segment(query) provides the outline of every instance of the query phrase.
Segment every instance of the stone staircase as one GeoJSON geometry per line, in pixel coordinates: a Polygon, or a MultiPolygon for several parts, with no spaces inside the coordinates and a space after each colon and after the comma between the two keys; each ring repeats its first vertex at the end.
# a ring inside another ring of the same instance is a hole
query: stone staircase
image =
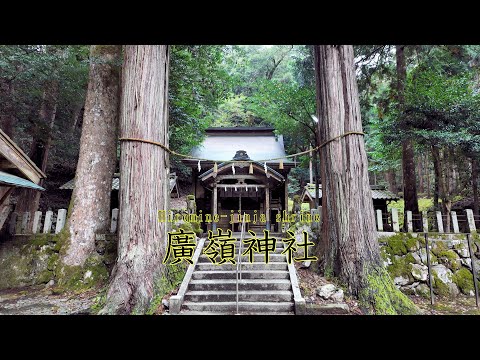
{"type": "MultiPolygon", "coordinates": [[[[277,238],[276,253],[270,253],[269,264],[265,264],[264,254],[255,254],[253,263],[249,262],[248,256],[242,256],[241,275],[242,279],[238,281],[239,307],[239,314],[253,314],[294,315],[296,308],[302,309],[302,299],[299,292],[294,266],[287,264],[286,257],[280,253],[284,247],[280,234],[270,234],[277,238]]],[[[170,299],[170,310],[172,314],[178,313],[185,315],[207,314],[231,315],[236,314],[236,265],[229,263],[218,265],[213,264],[206,255],[202,254],[203,248],[208,246],[209,240],[200,239],[194,258],[194,264],[190,265],[178,294],[170,299]]],[[[236,246],[237,253],[235,259],[237,260],[240,243],[237,239],[236,246]]],[[[234,234],[234,238],[240,239],[240,234],[234,234]]],[[[242,251],[246,249],[244,244],[242,251]]]]}

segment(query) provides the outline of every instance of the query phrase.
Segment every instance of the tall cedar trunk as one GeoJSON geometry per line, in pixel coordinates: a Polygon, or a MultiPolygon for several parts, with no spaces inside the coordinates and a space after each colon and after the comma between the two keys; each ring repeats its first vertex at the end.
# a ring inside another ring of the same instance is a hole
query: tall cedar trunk
{"type": "Polygon", "coordinates": [[[441,210],[440,209],[439,205],[440,185],[440,176],[439,157],[438,150],[433,144],[431,148],[432,150],[432,155],[434,170],[434,196],[433,201],[434,209],[437,211],[441,210]]]}
{"type": "MultiPolygon", "coordinates": [[[[415,214],[419,214],[418,200],[416,182],[415,168],[413,144],[410,139],[405,139],[402,143],[402,157],[403,179],[403,195],[405,204],[404,209],[406,215],[406,211],[411,211],[415,214]]],[[[397,97],[400,117],[404,117],[405,95],[404,97],[406,74],[406,70],[404,50],[405,45],[396,45],[396,59],[397,81],[397,97]]],[[[416,229],[420,229],[422,223],[418,220],[413,222],[416,229]]]]}
{"type": "Polygon", "coordinates": [[[473,209],[474,213],[478,216],[480,216],[479,208],[478,187],[478,160],[474,158],[472,160],[472,170],[471,177],[472,181],[473,197],[473,209]]]}
{"type": "MultiPolygon", "coordinates": [[[[322,220],[321,240],[317,249],[325,273],[332,273],[347,285],[350,293],[358,297],[366,307],[378,313],[414,312],[411,302],[395,288],[392,280],[384,268],[381,262],[368,174],[368,165],[363,136],[354,134],[327,143],[320,151],[320,164],[322,180],[322,220]]],[[[341,46],[321,45],[314,47],[317,96],[318,128],[321,143],[351,131],[362,132],[362,127],[358,91],[355,76],[353,46],[341,46]]]]}
{"type": "Polygon", "coordinates": [[[448,168],[447,160],[444,155],[443,158],[440,150],[436,146],[432,146],[432,153],[435,171],[436,190],[438,194],[436,199],[438,207],[438,199],[442,199],[441,208],[442,213],[446,216],[445,232],[450,232],[450,215],[452,203],[451,195],[450,176],[447,174],[452,172],[448,168]]]}
{"type": "Polygon", "coordinates": [[[430,180],[430,170],[429,163],[428,154],[425,154],[424,159],[424,166],[426,177],[426,192],[427,198],[430,198],[431,194],[431,190],[430,185],[431,187],[430,180]]]}
{"type": "Polygon", "coordinates": [[[95,233],[105,232],[109,228],[111,183],[116,164],[116,145],[119,103],[119,80],[121,52],[121,46],[91,45],[90,56],[91,61],[80,145],[79,158],[77,165],[74,188],[71,203],[71,210],[66,228],[69,232],[69,245],[66,253],[62,259],[63,263],[70,266],[83,266],[86,260],[95,248],[95,233]]]}
{"type": "MultiPolygon", "coordinates": [[[[157,211],[167,207],[168,163],[168,154],[162,148],[146,143],[123,141],[121,145],[120,174],[121,172],[118,257],[107,293],[106,305],[101,312],[118,314],[137,313],[145,313],[152,299],[156,282],[163,275],[165,267],[162,263],[165,251],[166,228],[164,223],[157,222],[157,211]]],[[[120,137],[132,137],[155,141],[168,145],[168,66],[169,62],[168,46],[125,46],[122,85],[120,132],[120,137]]]]}
{"type": "MultiPolygon", "coordinates": [[[[46,84],[39,112],[39,118],[35,125],[35,134],[32,141],[29,156],[32,161],[45,173],[47,168],[49,153],[52,141],[52,131],[56,119],[58,99],[58,81],[51,81],[46,84]]],[[[31,229],[34,212],[38,210],[40,200],[41,192],[31,189],[25,188],[20,190],[15,209],[18,214],[26,212],[30,212],[30,219],[27,228],[31,229]]],[[[43,178],[39,184],[43,186],[43,178]]]]}
{"type": "Polygon", "coordinates": [[[423,155],[421,153],[420,157],[419,155],[417,161],[417,165],[418,171],[417,169],[418,175],[418,193],[423,194],[424,194],[425,191],[424,186],[424,172],[423,163],[421,160],[423,159],[423,155]]]}
{"type": "Polygon", "coordinates": [[[395,170],[391,169],[385,173],[386,180],[388,184],[389,191],[390,191],[395,194],[397,194],[398,190],[397,191],[396,175],[395,170]]]}
{"type": "Polygon", "coordinates": [[[316,150],[313,156],[313,158],[314,164],[313,162],[314,167],[315,179],[315,202],[314,200],[315,205],[315,209],[318,209],[319,205],[320,207],[319,200],[319,189],[320,179],[319,170],[318,157],[318,153],[316,150]]]}

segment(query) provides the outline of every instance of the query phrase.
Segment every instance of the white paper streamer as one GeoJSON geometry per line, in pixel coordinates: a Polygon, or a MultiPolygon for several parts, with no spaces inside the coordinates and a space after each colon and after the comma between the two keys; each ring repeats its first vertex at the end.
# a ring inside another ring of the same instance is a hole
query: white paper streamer
{"type": "Polygon", "coordinates": [[[238,188],[234,187],[235,192],[238,190],[236,189],[238,188]]]}
{"type": "Polygon", "coordinates": [[[264,169],[266,175],[267,173],[267,166],[265,161],[264,163],[264,169]]]}
{"type": "Polygon", "coordinates": [[[256,192],[258,192],[258,188],[259,187],[255,186],[256,192]]]}
{"type": "Polygon", "coordinates": [[[232,165],[232,172],[235,176],[235,168],[233,162],[232,165]]]}
{"type": "Polygon", "coordinates": [[[198,162],[198,170],[200,173],[201,170],[200,159],[198,162]]]}

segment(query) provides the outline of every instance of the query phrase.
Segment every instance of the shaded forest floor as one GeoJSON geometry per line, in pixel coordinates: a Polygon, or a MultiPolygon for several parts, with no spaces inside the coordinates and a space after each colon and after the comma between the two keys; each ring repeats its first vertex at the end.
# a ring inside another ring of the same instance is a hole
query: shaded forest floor
{"type": "Polygon", "coordinates": [[[97,290],[90,290],[81,294],[69,293],[57,293],[53,290],[44,286],[37,286],[33,287],[27,287],[14,289],[0,290],[0,315],[58,315],[91,314],[90,308],[94,305],[94,300],[97,295],[97,290]]]}

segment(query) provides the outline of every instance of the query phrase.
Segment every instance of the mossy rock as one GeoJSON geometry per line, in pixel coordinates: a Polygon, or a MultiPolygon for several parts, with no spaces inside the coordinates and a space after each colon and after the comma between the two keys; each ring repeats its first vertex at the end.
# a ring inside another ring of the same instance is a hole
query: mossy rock
{"type": "Polygon", "coordinates": [[[460,269],[461,265],[460,257],[455,251],[451,250],[443,250],[437,253],[439,262],[447,266],[452,270],[456,270],[460,269]]]}
{"type": "Polygon", "coordinates": [[[419,314],[419,310],[408,297],[395,287],[393,280],[389,277],[384,268],[372,268],[366,272],[366,285],[360,293],[359,298],[360,303],[367,309],[372,309],[373,313],[385,315],[406,314],[419,314]]]}
{"type": "Polygon", "coordinates": [[[454,273],[452,278],[453,282],[457,285],[462,293],[466,295],[470,295],[470,291],[474,291],[473,276],[471,272],[466,268],[462,266],[459,270],[454,273]]]}
{"type": "MultiPolygon", "coordinates": [[[[408,278],[412,278],[411,272],[412,268],[412,263],[411,263],[404,257],[396,257],[394,256],[391,258],[392,264],[387,266],[387,268],[388,272],[393,280],[395,277],[402,276],[408,278]]],[[[413,260],[413,255],[412,258],[413,260]]]]}
{"type": "Polygon", "coordinates": [[[55,253],[51,255],[50,256],[47,262],[47,269],[53,272],[58,264],[59,259],[59,255],[56,253],[55,253]]]}
{"type": "Polygon", "coordinates": [[[381,241],[386,243],[386,252],[391,255],[406,255],[408,251],[409,247],[407,247],[407,241],[410,246],[413,239],[416,243],[416,240],[412,238],[410,234],[398,233],[394,235],[386,238],[380,238],[381,241]]]}
{"type": "Polygon", "coordinates": [[[437,241],[433,243],[433,244],[430,248],[432,253],[438,257],[440,257],[440,255],[441,253],[449,250],[449,249],[445,242],[441,241],[437,241]]]}
{"type": "Polygon", "coordinates": [[[441,296],[447,297],[451,297],[451,294],[450,289],[447,284],[442,281],[436,274],[433,270],[432,275],[432,286],[435,292],[436,293],[441,296]]]}
{"type": "Polygon", "coordinates": [[[97,254],[95,254],[86,259],[85,266],[68,266],[64,264],[59,264],[55,271],[55,276],[59,287],[65,290],[72,290],[78,292],[87,290],[98,284],[105,282],[109,276],[107,267],[103,262],[103,258],[97,254]]]}
{"type": "Polygon", "coordinates": [[[187,195],[186,199],[189,200],[195,200],[195,196],[192,194],[188,194],[190,195],[187,195]]]}
{"type": "Polygon", "coordinates": [[[35,278],[35,283],[38,284],[45,284],[49,282],[50,280],[54,279],[54,274],[53,272],[46,269],[38,274],[35,278]]]}
{"type": "Polygon", "coordinates": [[[406,238],[405,245],[408,251],[412,252],[418,250],[418,248],[419,248],[417,239],[412,237],[407,236],[406,238]]]}
{"type": "Polygon", "coordinates": [[[430,289],[428,285],[423,283],[420,283],[415,289],[415,294],[425,298],[430,298],[430,289]]]}

